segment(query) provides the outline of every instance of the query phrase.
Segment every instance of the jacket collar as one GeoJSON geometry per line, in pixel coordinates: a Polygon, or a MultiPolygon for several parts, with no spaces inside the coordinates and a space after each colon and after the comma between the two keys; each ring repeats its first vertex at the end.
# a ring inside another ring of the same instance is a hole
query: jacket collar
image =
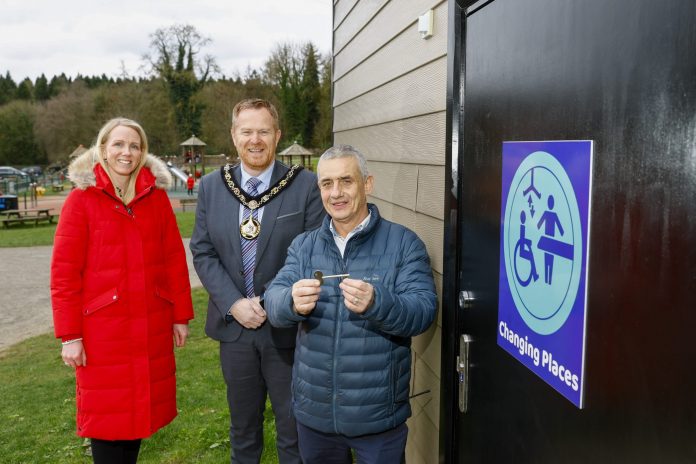
{"type": "MultiPolygon", "coordinates": [[[[379,222],[381,222],[381,217],[378,209],[376,205],[369,202],[367,205],[370,216],[370,220],[367,225],[367,226],[350,238],[351,241],[354,240],[362,241],[366,238],[373,234],[379,222]]],[[[334,240],[333,232],[331,230],[331,223],[332,219],[330,215],[327,214],[324,219],[321,227],[322,233],[327,239],[334,240]]]]}

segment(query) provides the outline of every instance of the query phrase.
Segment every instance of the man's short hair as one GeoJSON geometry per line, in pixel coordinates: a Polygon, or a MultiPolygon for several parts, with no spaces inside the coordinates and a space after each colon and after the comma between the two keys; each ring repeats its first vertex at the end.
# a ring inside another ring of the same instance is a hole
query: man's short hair
{"type": "Polygon", "coordinates": [[[355,158],[358,162],[361,174],[365,180],[369,175],[369,173],[366,160],[363,154],[361,153],[351,145],[343,144],[334,146],[326,150],[321,156],[319,160],[319,164],[323,160],[329,160],[338,158],[351,157],[355,158]]]}
{"type": "Polygon", "coordinates": [[[274,123],[274,129],[279,130],[279,118],[277,110],[273,104],[266,100],[255,98],[240,100],[234,107],[232,111],[232,128],[234,129],[236,120],[241,111],[249,109],[260,109],[265,108],[272,116],[274,123]]]}

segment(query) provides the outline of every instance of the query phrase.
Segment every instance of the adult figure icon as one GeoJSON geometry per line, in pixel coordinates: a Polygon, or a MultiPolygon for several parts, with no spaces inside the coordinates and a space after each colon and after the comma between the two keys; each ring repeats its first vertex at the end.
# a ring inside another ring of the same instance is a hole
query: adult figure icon
{"type": "MultiPolygon", "coordinates": [[[[537,228],[544,226],[544,233],[546,237],[555,237],[556,228],[557,226],[561,236],[564,235],[564,230],[559,219],[557,214],[553,211],[554,207],[554,199],[553,195],[549,195],[547,201],[548,208],[542,215],[537,225],[537,228]]],[[[544,254],[544,271],[545,283],[551,285],[552,281],[552,277],[554,257],[554,253],[547,250],[544,254]]]]}

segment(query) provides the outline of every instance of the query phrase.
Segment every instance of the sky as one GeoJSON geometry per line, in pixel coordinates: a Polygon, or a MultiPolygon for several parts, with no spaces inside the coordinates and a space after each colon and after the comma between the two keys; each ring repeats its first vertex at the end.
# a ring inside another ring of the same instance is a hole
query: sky
{"type": "Polygon", "coordinates": [[[202,51],[213,56],[225,76],[243,75],[248,67],[260,68],[276,44],[313,42],[323,55],[331,51],[332,0],[41,0],[0,0],[0,75],[9,72],[16,84],[28,77],[33,81],[43,73],[48,79],[63,72],[71,78],[77,75],[119,77],[125,69],[129,76],[144,76],[142,55],[150,51],[150,33],[177,24],[190,24],[211,41],[202,51]]]}

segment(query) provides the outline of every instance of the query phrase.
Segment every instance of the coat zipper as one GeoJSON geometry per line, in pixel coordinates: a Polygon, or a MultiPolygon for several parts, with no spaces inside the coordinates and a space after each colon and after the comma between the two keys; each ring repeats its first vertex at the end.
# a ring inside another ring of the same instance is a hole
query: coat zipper
{"type": "MultiPolygon", "coordinates": [[[[332,380],[333,384],[332,393],[332,404],[333,402],[332,413],[335,433],[340,434],[338,427],[336,413],[337,409],[337,363],[339,358],[338,354],[340,337],[339,334],[340,327],[342,326],[341,319],[341,310],[346,310],[340,296],[341,302],[337,307],[337,310],[335,319],[334,338],[334,361],[332,367],[332,380]]],[[[339,253],[340,261],[342,265],[341,273],[345,274],[347,269],[345,257],[349,249],[345,248],[343,257],[340,256],[340,252],[334,243],[335,251],[339,253]]]]}

